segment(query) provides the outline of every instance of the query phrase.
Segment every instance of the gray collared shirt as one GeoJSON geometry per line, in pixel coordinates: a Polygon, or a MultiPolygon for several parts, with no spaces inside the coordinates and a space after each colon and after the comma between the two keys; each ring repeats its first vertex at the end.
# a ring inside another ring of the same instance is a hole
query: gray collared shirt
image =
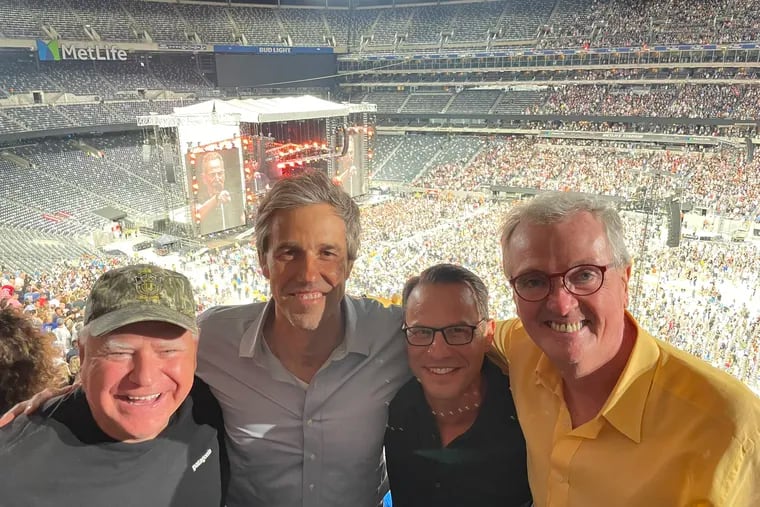
{"type": "Polygon", "coordinates": [[[199,317],[200,337],[197,374],[209,385],[222,407],[228,440],[231,476],[227,506],[233,507],[373,507],[379,504],[388,487],[382,451],[388,406],[397,391],[411,376],[406,358],[406,344],[401,330],[402,314],[399,308],[385,308],[375,300],[345,297],[343,301],[346,336],[308,385],[288,371],[271,352],[262,338],[265,317],[273,308],[273,302],[211,308],[199,317]]]}

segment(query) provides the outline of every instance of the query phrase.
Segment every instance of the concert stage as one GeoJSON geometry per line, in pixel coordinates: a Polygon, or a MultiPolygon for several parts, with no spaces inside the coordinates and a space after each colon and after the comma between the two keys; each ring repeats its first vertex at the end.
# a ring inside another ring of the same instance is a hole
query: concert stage
{"type": "Polygon", "coordinates": [[[167,191],[176,191],[178,185],[186,198],[187,205],[185,210],[167,209],[165,219],[191,224],[194,236],[206,238],[222,231],[249,225],[259,196],[267,191],[274,181],[308,170],[322,170],[353,197],[368,193],[376,105],[371,104],[342,104],[307,96],[251,99],[213,100],[176,109],[172,115],[154,115],[138,117],[138,124],[145,128],[146,143],[157,156],[152,158],[161,166],[162,184],[167,191]]]}

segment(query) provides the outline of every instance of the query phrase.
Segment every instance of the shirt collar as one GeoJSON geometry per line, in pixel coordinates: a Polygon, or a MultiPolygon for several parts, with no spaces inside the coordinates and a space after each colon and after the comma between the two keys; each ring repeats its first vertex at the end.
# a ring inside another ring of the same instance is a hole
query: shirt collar
{"type": "Polygon", "coordinates": [[[656,369],[660,354],[660,350],[654,338],[641,328],[633,316],[626,312],[626,318],[637,328],[636,340],[627,363],[615,387],[601,411],[601,415],[614,427],[620,432],[636,443],[641,443],[642,422],[647,399],[650,393],[656,369]]]}
{"type": "MultiPolygon", "coordinates": [[[[344,295],[341,306],[345,327],[344,345],[347,353],[358,353],[368,357],[370,352],[369,341],[365,335],[364,339],[359,335],[356,302],[350,297],[344,295]]],[[[260,355],[263,336],[263,331],[268,315],[274,311],[274,300],[270,298],[260,315],[245,331],[241,340],[239,348],[239,357],[255,358],[260,355]]]]}
{"type": "MultiPolygon", "coordinates": [[[[626,310],[626,318],[637,328],[636,340],[627,363],[617,383],[600,412],[600,416],[607,420],[612,426],[631,440],[637,443],[641,443],[641,429],[644,410],[654,377],[655,369],[660,353],[654,338],[641,328],[633,316],[626,310]]],[[[542,385],[563,400],[562,379],[558,372],[546,355],[542,353],[535,368],[536,384],[542,385]]]]}

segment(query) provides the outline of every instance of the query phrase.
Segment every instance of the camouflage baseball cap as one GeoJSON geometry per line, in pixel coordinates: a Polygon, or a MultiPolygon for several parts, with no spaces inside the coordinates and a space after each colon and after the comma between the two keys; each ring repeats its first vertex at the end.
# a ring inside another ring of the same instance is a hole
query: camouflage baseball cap
{"type": "Polygon", "coordinates": [[[177,325],[197,334],[194,294],[190,283],[185,276],[177,272],[146,264],[138,264],[115,269],[105,272],[95,283],[86,302],[84,324],[90,326],[91,336],[100,336],[132,323],[148,321],[161,321],[177,325]]]}

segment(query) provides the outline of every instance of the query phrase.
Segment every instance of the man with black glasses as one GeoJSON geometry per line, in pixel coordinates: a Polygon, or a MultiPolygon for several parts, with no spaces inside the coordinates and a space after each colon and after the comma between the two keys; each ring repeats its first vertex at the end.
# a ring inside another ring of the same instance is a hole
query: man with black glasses
{"type": "Polygon", "coordinates": [[[493,346],[507,357],[512,391],[527,445],[529,479],[536,506],[698,506],[748,507],[760,504],[760,400],[735,378],[649,335],[627,311],[632,260],[625,245],[622,221],[611,203],[598,197],[563,193],[546,193],[509,211],[502,229],[503,267],[512,289],[519,319],[498,323],[493,346]]]}
{"type": "Polygon", "coordinates": [[[504,507],[528,505],[531,499],[527,478],[525,445],[509,390],[509,380],[485,355],[493,341],[494,321],[488,318],[488,292],[480,278],[460,266],[441,264],[427,269],[407,282],[403,291],[404,323],[409,364],[415,377],[403,386],[391,402],[385,438],[386,458],[394,507],[420,506],[457,507],[465,505],[504,507]]]}

